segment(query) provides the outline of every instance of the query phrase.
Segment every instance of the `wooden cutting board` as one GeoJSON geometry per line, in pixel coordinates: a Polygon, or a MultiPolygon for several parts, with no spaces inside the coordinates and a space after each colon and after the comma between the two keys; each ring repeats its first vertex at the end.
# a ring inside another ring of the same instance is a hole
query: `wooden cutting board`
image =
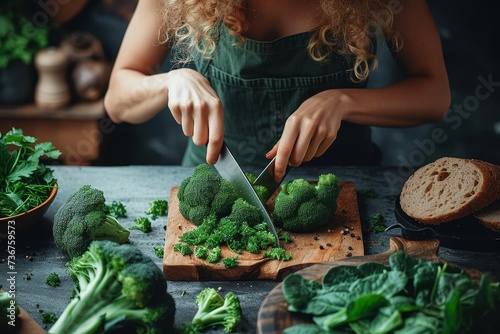
{"type": "MultiPolygon", "coordinates": [[[[423,258],[430,261],[438,261],[445,262],[437,256],[439,241],[435,239],[416,241],[412,241],[399,237],[392,237],[390,240],[390,246],[389,250],[381,254],[372,255],[342,259],[332,262],[313,265],[299,271],[296,273],[307,279],[320,281],[326,272],[331,268],[342,265],[348,265],[357,266],[369,262],[376,262],[388,265],[389,255],[400,250],[404,251],[409,254],[417,258],[423,258]]],[[[257,318],[257,326],[258,334],[282,334],[284,329],[299,324],[306,323],[305,318],[287,311],[287,303],[282,291],[282,283],[279,283],[267,296],[262,303],[259,310],[257,318]]],[[[470,274],[472,278],[478,278],[483,274],[479,271],[471,268],[463,268],[470,274]]]]}
{"type": "MultiPolygon", "coordinates": [[[[184,233],[197,227],[182,216],[178,209],[177,187],[172,188],[170,195],[163,264],[163,271],[167,279],[172,280],[272,280],[281,281],[288,273],[293,272],[314,264],[328,262],[348,257],[364,255],[361,224],[359,214],[355,183],[348,181],[341,181],[337,212],[329,225],[313,233],[291,233],[292,242],[287,244],[281,243],[287,252],[292,254],[292,259],[288,261],[282,261],[263,259],[261,254],[254,254],[247,252],[240,254],[235,254],[226,247],[222,247],[222,257],[229,257],[238,256],[238,266],[227,270],[221,261],[211,264],[203,260],[197,259],[194,255],[184,256],[180,253],[173,251],[173,246],[179,242],[179,237],[184,233]]],[[[273,197],[267,204],[272,207],[273,197]]]]}

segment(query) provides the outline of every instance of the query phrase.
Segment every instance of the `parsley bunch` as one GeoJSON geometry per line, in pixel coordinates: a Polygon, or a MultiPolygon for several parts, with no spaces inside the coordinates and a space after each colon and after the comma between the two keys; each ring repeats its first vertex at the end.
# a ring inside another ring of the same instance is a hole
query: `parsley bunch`
{"type": "Polygon", "coordinates": [[[47,199],[56,182],[51,169],[40,162],[40,158],[45,157],[52,159],[56,159],[60,156],[61,152],[55,149],[54,145],[49,142],[37,143],[37,138],[24,135],[22,130],[14,128],[3,136],[0,132],[0,217],[10,217],[27,211],[41,204],[47,199]]]}

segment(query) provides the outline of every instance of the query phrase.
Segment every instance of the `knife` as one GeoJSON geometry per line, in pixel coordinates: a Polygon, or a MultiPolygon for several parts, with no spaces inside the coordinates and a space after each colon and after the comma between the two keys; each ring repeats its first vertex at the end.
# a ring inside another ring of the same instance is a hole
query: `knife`
{"type": "Polygon", "coordinates": [[[252,205],[256,206],[260,210],[264,220],[273,236],[275,237],[276,247],[280,247],[279,242],[279,238],[277,232],[266,208],[258,196],[249,180],[235,159],[225,142],[223,145],[218,161],[214,165],[214,167],[220,176],[230,182],[234,188],[238,196],[242,198],[252,205]]]}
{"type": "Polygon", "coordinates": [[[274,173],[275,161],[276,157],[274,157],[268,164],[264,169],[256,178],[252,184],[254,186],[258,185],[263,186],[269,191],[268,198],[263,199],[264,203],[269,199],[280,186],[282,181],[283,181],[289,170],[288,166],[285,173],[280,182],[276,182],[274,178],[274,173]]]}

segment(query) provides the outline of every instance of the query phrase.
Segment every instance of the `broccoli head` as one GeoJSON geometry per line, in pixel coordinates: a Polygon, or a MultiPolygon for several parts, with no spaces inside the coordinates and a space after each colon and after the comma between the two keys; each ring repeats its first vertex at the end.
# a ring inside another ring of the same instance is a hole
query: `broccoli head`
{"type": "Polygon", "coordinates": [[[223,326],[225,332],[229,333],[233,331],[239,323],[241,319],[241,309],[239,299],[235,293],[231,292],[227,293],[224,299],[222,298],[214,288],[205,288],[196,296],[196,303],[198,307],[197,311],[191,322],[192,323],[185,323],[180,331],[181,334],[196,333],[200,333],[203,329],[216,326],[223,326]]]}
{"type": "Polygon", "coordinates": [[[233,204],[238,196],[230,183],[226,180],[220,177],[210,165],[206,164],[200,164],[194,170],[193,174],[182,181],[177,194],[179,201],[179,210],[182,216],[196,225],[200,225],[204,219],[212,214],[221,217],[230,213],[233,204]]]}
{"type": "Polygon", "coordinates": [[[276,225],[281,227],[285,230],[295,232],[311,232],[327,224],[332,218],[337,208],[337,200],[340,190],[339,181],[335,174],[331,173],[320,175],[316,186],[304,179],[296,179],[284,184],[281,190],[276,197],[273,215],[274,221],[276,225]]]}
{"type": "Polygon", "coordinates": [[[137,333],[155,333],[172,332],[175,313],[175,303],[172,297],[167,291],[167,283],[161,270],[152,260],[131,244],[119,244],[114,241],[93,241],[89,246],[87,251],[80,256],[72,259],[67,265],[71,277],[76,285],[76,296],[69,303],[54,325],[49,329],[48,334],[77,333],[100,333],[123,326],[123,328],[132,329],[137,333]]]}
{"type": "Polygon", "coordinates": [[[122,226],[115,218],[106,214],[105,198],[102,191],[91,187],[88,185],[84,185],[77,191],[68,197],[67,199],[58,210],[54,216],[53,231],[54,240],[57,247],[65,254],[72,258],[80,255],[84,253],[92,241],[97,240],[110,240],[122,244],[127,242],[130,234],[130,231],[122,226]]]}
{"type": "Polygon", "coordinates": [[[129,228],[132,229],[137,229],[143,232],[144,233],[148,233],[152,231],[151,221],[150,221],[148,217],[139,217],[134,219],[134,224],[129,228]]]}

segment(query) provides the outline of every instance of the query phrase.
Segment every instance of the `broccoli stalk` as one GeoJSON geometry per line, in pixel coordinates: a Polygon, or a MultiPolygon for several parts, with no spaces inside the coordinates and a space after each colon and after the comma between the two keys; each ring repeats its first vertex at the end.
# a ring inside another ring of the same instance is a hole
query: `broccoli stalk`
{"type": "Polygon", "coordinates": [[[196,298],[196,303],[198,307],[197,311],[192,320],[191,323],[184,324],[181,330],[181,334],[193,333],[197,333],[206,328],[216,326],[223,326],[225,332],[229,333],[233,331],[239,323],[241,319],[241,311],[239,299],[235,293],[231,292],[227,293],[224,299],[220,296],[214,288],[205,288],[200,292],[196,298]]]}
{"type": "Polygon", "coordinates": [[[324,226],[330,222],[334,215],[337,208],[337,200],[340,189],[338,178],[332,173],[320,175],[316,186],[304,179],[295,179],[283,185],[281,190],[276,197],[273,215],[275,224],[285,230],[295,232],[312,232],[324,226]]]}
{"type": "Polygon", "coordinates": [[[173,328],[175,305],[173,298],[167,292],[167,285],[162,272],[149,257],[145,256],[134,246],[130,244],[120,245],[111,241],[94,241],[83,255],[75,258],[67,264],[70,274],[76,285],[76,296],[72,299],[56,322],[48,332],[50,334],[75,333],[100,333],[115,327],[123,325],[136,330],[137,333],[158,333],[173,328]]]}
{"type": "Polygon", "coordinates": [[[105,199],[102,191],[92,188],[88,185],[84,185],[77,191],[68,197],[56,213],[54,217],[53,232],[54,240],[57,247],[65,254],[71,258],[79,256],[85,252],[92,241],[97,240],[110,240],[121,244],[127,242],[130,234],[130,231],[122,226],[116,218],[106,214],[106,210],[105,199]]]}

